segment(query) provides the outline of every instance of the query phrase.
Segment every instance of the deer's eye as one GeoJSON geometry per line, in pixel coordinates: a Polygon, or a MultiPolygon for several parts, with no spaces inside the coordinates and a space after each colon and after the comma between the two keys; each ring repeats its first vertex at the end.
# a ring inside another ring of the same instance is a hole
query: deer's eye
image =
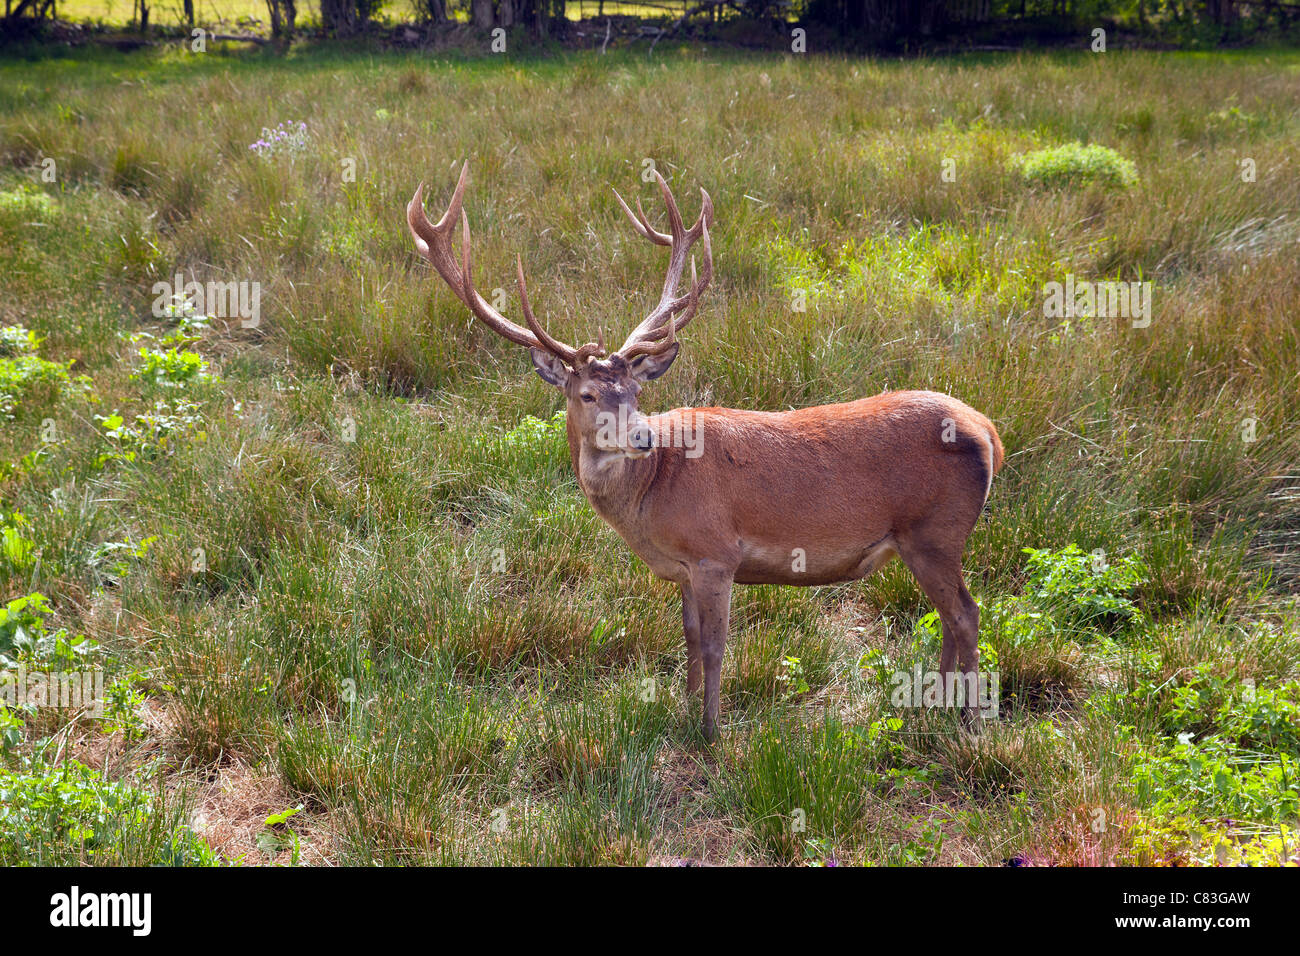
{"type": "Polygon", "coordinates": [[[596,400],[593,395],[584,393],[580,396],[582,401],[586,403],[594,403],[596,400]]]}

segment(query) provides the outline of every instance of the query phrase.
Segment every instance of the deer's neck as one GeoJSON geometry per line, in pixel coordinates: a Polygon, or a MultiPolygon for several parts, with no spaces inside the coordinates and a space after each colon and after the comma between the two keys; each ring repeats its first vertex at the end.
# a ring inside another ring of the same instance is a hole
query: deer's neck
{"type": "Polygon", "coordinates": [[[595,448],[594,443],[587,442],[570,426],[567,431],[572,463],[580,486],[596,512],[622,534],[630,531],[635,524],[642,500],[654,480],[661,450],[657,449],[646,457],[635,459],[615,453],[603,452],[595,448]]]}

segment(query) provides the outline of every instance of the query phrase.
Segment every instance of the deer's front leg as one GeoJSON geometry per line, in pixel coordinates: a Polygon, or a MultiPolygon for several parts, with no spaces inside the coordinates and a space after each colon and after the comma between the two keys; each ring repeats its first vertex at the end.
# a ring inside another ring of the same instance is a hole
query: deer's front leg
{"type": "Polygon", "coordinates": [[[704,690],[703,701],[703,735],[711,740],[715,737],[720,705],[720,679],[723,655],[728,634],[730,598],[734,572],[713,565],[709,562],[701,562],[692,572],[690,585],[694,595],[699,617],[704,690]]]}
{"type": "Polygon", "coordinates": [[[681,586],[683,627],[687,653],[687,683],[686,688],[688,696],[696,694],[699,690],[702,682],[701,636],[699,610],[690,582],[686,581],[681,586]]]}

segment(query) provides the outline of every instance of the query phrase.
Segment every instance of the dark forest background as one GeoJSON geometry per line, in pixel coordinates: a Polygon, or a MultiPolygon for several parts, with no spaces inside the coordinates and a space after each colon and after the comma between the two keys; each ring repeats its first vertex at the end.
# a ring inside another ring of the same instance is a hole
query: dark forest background
{"type": "Polygon", "coordinates": [[[113,0],[103,5],[111,17],[77,17],[84,10],[66,0],[6,0],[0,34],[27,40],[58,42],[109,35],[149,38],[188,36],[196,26],[209,28],[221,39],[238,39],[261,44],[283,44],[298,38],[334,39],[370,34],[389,35],[409,45],[456,32],[505,30],[513,39],[603,45],[675,35],[703,35],[748,46],[788,43],[791,31],[801,26],[815,35],[818,46],[904,52],[957,44],[995,49],[1088,42],[1094,28],[1118,31],[1125,45],[1200,47],[1265,42],[1292,42],[1300,36],[1300,2],[1223,0],[648,0],[633,3],[585,0],[268,0],[245,5],[244,15],[212,18],[190,0],[113,0]]]}

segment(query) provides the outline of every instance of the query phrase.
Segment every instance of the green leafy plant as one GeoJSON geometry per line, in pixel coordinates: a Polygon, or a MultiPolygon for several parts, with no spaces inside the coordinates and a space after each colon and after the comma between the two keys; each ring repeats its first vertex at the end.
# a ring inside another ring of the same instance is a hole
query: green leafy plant
{"type": "Polygon", "coordinates": [[[0,461],[0,482],[15,476],[28,474],[33,471],[48,454],[46,448],[38,448],[13,461],[0,461]]]}
{"type": "Polygon", "coordinates": [[[85,376],[72,377],[69,373],[73,360],[61,363],[42,358],[35,353],[45,339],[22,325],[0,327],[0,416],[11,419],[15,418],[20,405],[35,395],[44,395],[46,400],[51,400],[66,389],[88,390],[90,379],[85,376]]]}
{"type": "Polygon", "coordinates": [[[1053,613],[1061,624],[1078,628],[1112,629],[1118,626],[1141,623],[1143,616],[1131,596],[1147,579],[1147,567],[1138,555],[1128,555],[1109,564],[1103,557],[1085,552],[1073,543],[1059,550],[1024,548],[1029,557],[1026,567],[1029,577],[1025,590],[1025,596],[1038,607],[1053,613]]]}
{"type": "Polygon", "coordinates": [[[0,190],[0,215],[8,215],[24,220],[49,220],[58,209],[56,201],[49,195],[30,183],[24,183],[13,189],[0,190]]]}
{"type": "Polygon", "coordinates": [[[24,515],[17,511],[6,514],[0,511],[0,569],[4,569],[12,573],[25,573],[35,562],[32,556],[35,547],[35,541],[24,536],[23,529],[28,523],[24,515]]]}
{"type": "Polygon", "coordinates": [[[14,750],[22,742],[25,723],[18,715],[9,709],[4,702],[0,700],[0,749],[7,754],[14,750]]]}
{"type": "Polygon", "coordinates": [[[88,567],[113,583],[120,582],[144,559],[153,543],[158,540],[158,536],[149,536],[134,544],[127,542],[105,542],[93,547],[87,562],[88,567]]]}
{"type": "Polygon", "coordinates": [[[1273,686],[1263,686],[1215,673],[1215,663],[1208,660],[1181,672],[1176,681],[1160,680],[1158,674],[1140,677],[1133,694],[1151,703],[1157,715],[1160,729],[1169,735],[1217,736],[1241,748],[1267,753],[1285,753],[1300,760],[1300,683],[1293,681],[1273,686]]]}
{"type": "Polygon", "coordinates": [[[838,861],[835,857],[833,848],[829,845],[827,840],[820,838],[807,839],[804,848],[804,858],[806,866],[815,867],[833,867],[838,866],[838,861]]]}
{"type": "Polygon", "coordinates": [[[87,659],[99,649],[99,645],[82,635],[71,635],[67,629],[48,630],[45,619],[54,612],[45,595],[34,592],[10,601],[0,611],[0,667],[9,668],[20,664],[45,667],[56,670],[72,670],[84,665],[87,659]]]}
{"type": "Polygon", "coordinates": [[[1027,599],[1020,597],[1011,597],[992,601],[986,612],[981,606],[981,626],[986,625],[999,636],[999,642],[1004,646],[1015,647],[1030,644],[1043,637],[1056,633],[1055,621],[1050,613],[1038,609],[1027,599]]]}
{"type": "Polygon", "coordinates": [[[291,849],[291,865],[297,866],[300,861],[301,848],[299,835],[295,830],[287,825],[287,821],[303,810],[303,805],[299,804],[295,807],[286,809],[267,817],[264,823],[264,828],[258,833],[257,844],[262,853],[272,857],[287,849],[291,849]]]}
{"type": "Polygon", "coordinates": [[[565,442],[566,413],[562,410],[557,412],[547,421],[531,415],[524,416],[516,426],[503,434],[497,439],[502,448],[526,455],[538,455],[553,452],[562,445],[567,449],[565,442]]]}
{"type": "Polygon", "coordinates": [[[914,838],[893,843],[888,847],[888,861],[891,865],[908,866],[919,866],[936,862],[941,854],[944,838],[942,829],[937,825],[921,817],[912,817],[912,825],[919,827],[919,832],[914,838]]]}
{"type": "Polygon", "coordinates": [[[121,732],[126,742],[130,743],[143,737],[145,729],[144,723],[138,712],[145,701],[144,695],[139,689],[145,679],[139,671],[132,671],[109,684],[105,691],[103,722],[104,730],[109,733],[121,732]]]}
{"type": "Polygon", "coordinates": [[[1241,110],[1236,104],[1219,110],[1209,115],[1207,122],[1207,127],[1212,130],[1217,130],[1227,133],[1253,132],[1263,126],[1263,121],[1258,115],[1241,110]]]}
{"type": "Polygon", "coordinates": [[[118,460],[134,462],[155,460],[171,453],[180,439],[204,441],[207,437],[197,403],[178,398],[172,402],[158,400],[151,411],[135,415],[129,424],[116,410],[108,416],[94,415],[95,420],[104,430],[104,437],[113,445],[113,451],[96,456],[96,466],[101,467],[109,461],[118,460]]]}
{"type": "Polygon", "coordinates": [[[1220,734],[1243,748],[1276,753],[1285,753],[1300,760],[1300,682],[1293,681],[1276,687],[1244,687],[1222,704],[1215,715],[1220,734]]]}
{"type": "Polygon", "coordinates": [[[1300,761],[1286,754],[1269,756],[1240,748],[1217,736],[1194,742],[1179,742],[1167,747],[1146,749],[1133,759],[1132,777],[1138,803],[1157,817],[1193,813],[1269,823],[1293,822],[1300,813],[1300,761]]]}
{"type": "Polygon", "coordinates": [[[20,406],[36,393],[43,393],[49,400],[68,388],[87,388],[90,380],[84,376],[72,377],[68,374],[73,360],[64,363],[52,362],[35,355],[21,354],[11,358],[0,357],[0,416],[14,420],[20,406]]]}
{"type": "Polygon", "coordinates": [[[870,671],[873,676],[882,683],[887,683],[897,668],[895,661],[885,649],[875,648],[863,653],[857,661],[857,665],[860,670],[870,671]]]}
{"type": "Polygon", "coordinates": [[[44,339],[35,332],[27,329],[21,325],[0,327],[0,355],[9,357],[35,353],[44,339]]]}
{"type": "Polygon", "coordinates": [[[794,697],[808,692],[810,687],[805,677],[802,661],[799,657],[784,656],[781,663],[782,671],[775,677],[778,681],[783,682],[786,688],[786,692],[789,697],[794,697]]]}
{"type": "Polygon", "coordinates": [[[503,433],[489,432],[474,436],[468,449],[471,460],[479,467],[502,477],[559,473],[569,468],[569,453],[566,436],[566,414],[561,410],[549,419],[544,420],[531,415],[524,416],[515,427],[503,433]]]}
{"type": "Polygon", "coordinates": [[[141,362],[141,368],[131,375],[131,379],[149,382],[163,387],[178,388],[194,382],[212,381],[214,377],[207,372],[208,366],[204,359],[197,353],[172,346],[164,350],[141,347],[138,352],[141,362]]]}
{"type": "Polygon", "coordinates": [[[72,759],[52,768],[31,760],[17,770],[0,768],[0,864],[39,863],[122,863],[166,865],[214,865],[219,861],[210,847],[187,827],[163,816],[158,801],[143,791],[106,779],[102,773],[72,759]]]}
{"type": "Polygon", "coordinates": [[[179,348],[200,340],[201,334],[209,329],[212,316],[200,313],[191,298],[182,291],[173,295],[172,301],[163,307],[161,316],[175,323],[175,328],[161,338],[162,345],[173,348],[179,348]]]}

